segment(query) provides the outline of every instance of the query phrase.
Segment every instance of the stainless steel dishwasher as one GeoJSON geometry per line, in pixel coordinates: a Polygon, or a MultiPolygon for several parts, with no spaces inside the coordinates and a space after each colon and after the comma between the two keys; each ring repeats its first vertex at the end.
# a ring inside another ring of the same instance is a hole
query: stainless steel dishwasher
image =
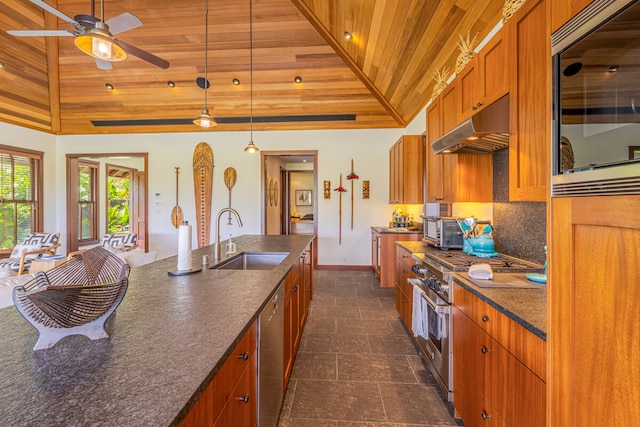
{"type": "Polygon", "coordinates": [[[284,332],[284,282],[282,282],[268,304],[262,311],[259,318],[259,387],[258,400],[259,408],[258,423],[259,427],[276,427],[283,399],[283,392],[284,332]]]}

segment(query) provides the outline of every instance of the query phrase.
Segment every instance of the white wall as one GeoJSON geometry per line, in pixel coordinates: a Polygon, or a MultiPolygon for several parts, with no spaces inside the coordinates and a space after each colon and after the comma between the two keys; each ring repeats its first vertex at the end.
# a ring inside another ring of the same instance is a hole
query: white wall
{"type": "MultiPolygon", "coordinates": [[[[228,205],[228,192],[223,179],[224,168],[231,166],[237,170],[237,181],[233,191],[233,205],[241,214],[245,226],[241,229],[234,223],[228,227],[226,217],[221,220],[221,235],[260,234],[265,200],[261,192],[259,155],[252,155],[242,151],[248,142],[248,132],[209,132],[164,134],[88,135],[55,136],[6,124],[0,123],[1,144],[45,151],[45,230],[59,231],[64,238],[66,231],[66,176],[65,157],[67,153],[149,152],[149,250],[157,250],[160,258],[177,254],[177,230],[171,226],[170,214],[175,202],[175,167],[180,167],[180,203],[186,220],[195,224],[195,201],[192,176],[192,157],[195,146],[202,141],[211,145],[214,155],[213,199],[212,210],[214,214],[228,205]],[[161,194],[156,206],[155,193],[161,194]]],[[[370,265],[370,226],[388,223],[392,208],[388,203],[388,150],[403,133],[404,129],[377,129],[373,130],[295,131],[254,132],[254,142],[261,150],[318,150],[318,180],[321,187],[324,180],[330,180],[332,190],[339,185],[340,173],[343,177],[343,185],[350,191],[342,194],[342,243],[338,243],[339,227],[339,192],[331,191],[331,199],[322,199],[322,188],[314,188],[315,200],[318,204],[318,261],[319,265],[370,265]],[[351,208],[351,188],[347,178],[354,158],[354,171],[360,178],[354,181],[354,229],[350,226],[351,208]],[[362,199],[362,180],[370,180],[370,200],[362,199]]],[[[211,243],[215,240],[215,217],[211,229],[211,243]]],[[[66,252],[66,239],[62,238],[61,252],[66,252]]],[[[194,232],[193,241],[195,247],[197,240],[194,232]]]]}

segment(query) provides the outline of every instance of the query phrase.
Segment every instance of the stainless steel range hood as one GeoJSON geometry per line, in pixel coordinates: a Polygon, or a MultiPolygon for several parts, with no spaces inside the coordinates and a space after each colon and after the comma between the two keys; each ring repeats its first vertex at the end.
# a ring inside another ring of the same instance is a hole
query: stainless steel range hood
{"type": "Polygon", "coordinates": [[[490,153],[508,146],[509,138],[509,96],[506,95],[478,112],[469,119],[432,143],[432,149],[435,154],[446,153],[490,153]]]}

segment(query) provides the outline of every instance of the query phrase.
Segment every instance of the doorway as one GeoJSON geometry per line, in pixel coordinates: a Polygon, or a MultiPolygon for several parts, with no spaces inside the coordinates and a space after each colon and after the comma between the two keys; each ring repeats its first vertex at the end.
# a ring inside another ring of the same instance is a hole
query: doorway
{"type": "Polygon", "coordinates": [[[318,185],[317,170],[317,150],[291,150],[289,151],[261,151],[261,175],[264,212],[262,220],[262,233],[267,235],[314,234],[316,238],[314,242],[313,260],[314,268],[317,264],[317,218],[318,213],[317,194],[318,185]],[[305,220],[301,219],[306,214],[305,220]]]}
{"type": "Polygon", "coordinates": [[[91,154],[67,154],[67,251],[72,252],[84,247],[98,244],[105,233],[124,232],[136,233],[138,247],[147,250],[147,199],[148,153],[93,153],[91,154]],[[101,175],[105,180],[103,184],[99,183],[101,175]]]}

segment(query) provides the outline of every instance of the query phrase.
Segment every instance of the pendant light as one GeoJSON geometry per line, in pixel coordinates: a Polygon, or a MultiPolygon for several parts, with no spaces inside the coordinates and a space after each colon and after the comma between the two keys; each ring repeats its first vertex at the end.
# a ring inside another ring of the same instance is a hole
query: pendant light
{"type": "Polygon", "coordinates": [[[253,132],[252,126],[253,124],[252,101],[252,93],[253,89],[252,82],[252,58],[253,54],[252,45],[252,0],[250,0],[250,141],[248,145],[243,151],[250,153],[255,153],[260,151],[255,145],[252,138],[253,132]]]}
{"type": "Polygon", "coordinates": [[[204,128],[209,128],[213,127],[217,125],[216,121],[212,118],[207,107],[207,90],[209,86],[208,75],[208,38],[208,0],[205,0],[205,74],[203,84],[202,86],[204,91],[204,107],[199,117],[195,118],[193,122],[194,124],[204,128]]]}
{"type": "Polygon", "coordinates": [[[104,0],[100,0],[100,5],[101,11],[100,20],[96,22],[94,28],[89,29],[83,34],[76,37],[73,41],[81,51],[95,58],[106,61],[121,61],[127,58],[127,54],[121,46],[117,42],[109,31],[109,27],[104,21],[104,0]]]}

